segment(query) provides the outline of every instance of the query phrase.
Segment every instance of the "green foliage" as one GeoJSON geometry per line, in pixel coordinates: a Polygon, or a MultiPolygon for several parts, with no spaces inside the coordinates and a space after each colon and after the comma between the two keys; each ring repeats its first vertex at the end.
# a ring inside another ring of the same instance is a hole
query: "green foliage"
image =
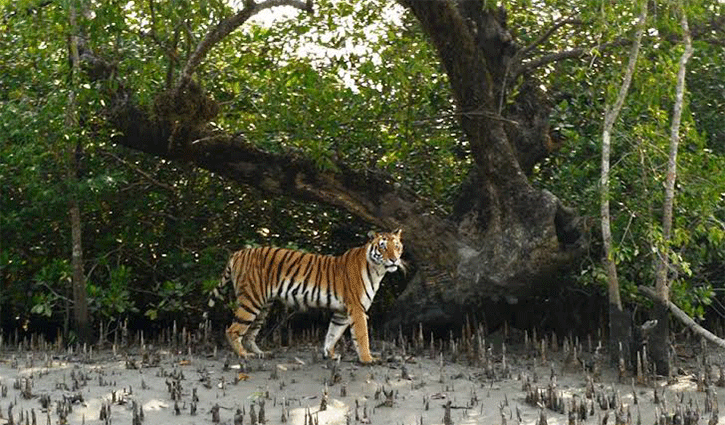
{"type": "MultiPolygon", "coordinates": [[[[673,238],[667,246],[663,246],[661,231],[664,180],[669,149],[670,124],[679,56],[681,52],[679,18],[669,5],[662,5],[649,23],[649,37],[645,37],[633,82],[620,118],[614,127],[611,184],[612,227],[615,245],[614,252],[623,298],[632,302],[639,302],[636,286],[653,284],[656,248],[665,248],[671,264],[672,289],[671,298],[690,314],[701,317],[716,289],[725,286],[722,270],[725,248],[721,242],[725,228],[725,173],[725,157],[722,150],[722,120],[716,121],[710,106],[719,106],[721,96],[713,95],[722,85],[723,57],[721,47],[703,42],[695,42],[695,54],[688,67],[687,92],[680,133],[673,238]]],[[[569,139],[563,150],[537,167],[535,180],[564,198],[568,203],[577,205],[589,216],[595,244],[591,256],[579,273],[578,281],[587,285],[606,285],[599,255],[599,193],[601,129],[605,102],[611,103],[621,78],[629,47],[624,47],[586,63],[560,62],[555,69],[544,77],[555,89],[558,104],[555,113],[558,120],[568,124],[564,133],[569,139]]],[[[615,15],[603,9],[600,18],[609,24],[599,28],[597,38],[604,42],[627,35],[632,23],[616,19],[616,15],[633,16],[631,11],[618,10],[615,15]]],[[[708,18],[700,14],[703,4],[689,4],[691,24],[708,18]]],[[[606,6],[633,7],[628,2],[606,6]]]]}
{"type": "Polygon", "coordinates": [[[158,320],[160,312],[169,313],[184,313],[190,310],[192,306],[191,299],[195,297],[195,293],[193,285],[189,284],[184,284],[177,281],[166,281],[154,288],[154,294],[160,298],[159,303],[151,304],[144,314],[152,320],[158,320]]]}
{"type": "Polygon", "coordinates": [[[89,309],[94,316],[105,320],[112,319],[118,319],[130,313],[139,312],[131,295],[132,272],[129,267],[122,265],[110,271],[108,278],[104,285],[95,285],[91,283],[87,283],[87,292],[89,300],[89,309]]]}
{"type": "Polygon", "coordinates": [[[66,260],[55,260],[41,268],[35,276],[34,289],[32,303],[31,313],[47,317],[51,317],[55,310],[59,309],[59,304],[63,301],[63,297],[53,289],[69,287],[71,271],[69,262],[66,260]]]}

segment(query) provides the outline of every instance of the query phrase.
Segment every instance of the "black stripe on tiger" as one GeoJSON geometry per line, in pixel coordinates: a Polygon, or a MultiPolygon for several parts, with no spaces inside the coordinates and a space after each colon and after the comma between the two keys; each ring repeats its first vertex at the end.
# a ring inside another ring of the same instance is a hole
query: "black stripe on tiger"
{"type": "Polygon", "coordinates": [[[343,323],[345,322],[335,320],[335,319],[334,315],[330,323],[331,323],[337,326],[342,326],[346,324],[347,323],[343,323]]]}
{"type": "Polygon", "coordinates": [[[261,310],[261,308],[256,308],[256,310],[253,309],[247,306],[246,304],[242,303],[243,304],[239,304],[238,307],[241,308],[254,316],[256,316],[261,310]]]}
{"type": "MultiPolygon", "coordinates": [[[[373,280],[371,275],[370,268],[366,265],[365,264],[365,269],[367,276],[368,280],[369,281],[371,286],[373,284],[373,280]]],[[[368,291],[368,286],[366,282],[364,285],[365,293],[366,297],[371,301],[374,294],[371,296],[368,291]]]]}

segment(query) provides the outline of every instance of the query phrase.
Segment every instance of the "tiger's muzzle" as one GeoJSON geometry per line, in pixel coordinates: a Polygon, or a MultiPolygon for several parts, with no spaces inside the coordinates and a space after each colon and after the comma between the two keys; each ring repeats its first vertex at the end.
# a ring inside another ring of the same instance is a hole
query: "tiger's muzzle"
{"type": "Polygon", "coordinates": [[[400,259],[396,259],[394,260],[388,260],[384,263],[387,263],[383,266],[385,267],[386,271],[391,273],[397,271],[400,266],[401,268],[401,261],[400,259]]]}

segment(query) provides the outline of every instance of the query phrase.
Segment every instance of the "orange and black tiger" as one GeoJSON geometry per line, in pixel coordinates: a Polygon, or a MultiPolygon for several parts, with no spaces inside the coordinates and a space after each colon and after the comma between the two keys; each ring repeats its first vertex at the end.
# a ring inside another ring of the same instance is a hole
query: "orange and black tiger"
{"type": "Polygon", "coordinates": [[[393,272],[403,265],[401,258],[403,248],[400,229],[390,233],[376,233],[366,245],[351,249],[340,256],[319,255],[287,249],[268,247],[244,249],[233,254],[227,264],[220,283],[214,290],[208,305],[214,306],[214,298],[221,298],[219,291],[229,284],[233,285],[236,299],[234,315],[236,320],[226,329],[226,335],[234,350],[243,357],[253,354],[263,355],[255,341],[273,300],[278,299],[289,306],[304,310],[308,308],[325,308],[333,311],[323,348],[323,356],[333,357],[335,344],[349,326],[360,363],[373,362],[369,346],[367,312],[386,272],[393,272]]]}

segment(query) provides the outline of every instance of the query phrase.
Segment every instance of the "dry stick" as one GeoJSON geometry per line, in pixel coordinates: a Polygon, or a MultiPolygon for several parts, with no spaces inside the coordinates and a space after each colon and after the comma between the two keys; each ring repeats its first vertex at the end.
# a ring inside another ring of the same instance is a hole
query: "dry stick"
{"type": "Polygon", "coordinates": [[[142,176],[144,178],[156,186],[160,187],[170,192],[175,193],[176,191],[173,187],[157,180],[152,176],[145,172],[135,165],[119,157],[113,153],[109,151],[101,150],[101,154],[105,155],[112,158],[127,168],[142,176]]]}
{"type": "MultiPolygon", "coordinates": [[[[702,336],[711,342],[722,348],[725,348],[725,340],[718,337],[698,324],[682,310],[669,300],[668,299],[665,303],[672,314],[687,326],[694,332],[702,336]]],[[[661,301],[655,291],[649,287],[639,286],[638,289],[640,293],[655,301],[661,301]]]]}

